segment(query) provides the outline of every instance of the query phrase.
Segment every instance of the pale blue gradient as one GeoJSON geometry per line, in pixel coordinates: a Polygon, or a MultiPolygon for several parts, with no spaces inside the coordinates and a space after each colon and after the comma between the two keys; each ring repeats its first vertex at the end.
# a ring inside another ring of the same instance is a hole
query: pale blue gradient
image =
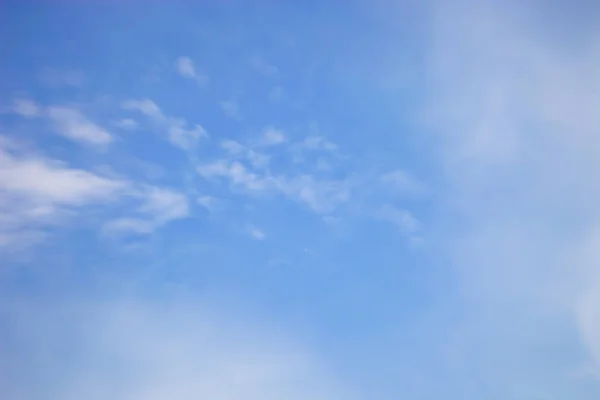
{"type": "Polygon", "coordinates": [[[600,11],[594,2],[358,1],[321,2],[219,1],[187,2],[4,2],[0,8],[0,376],[0,398],[11,400],[132,399],[442,399],[589,400],[600,397],[600,278],[598,242],[600,188],[596,178],[600,149],[600,32],[592,17],[600,11]]]}

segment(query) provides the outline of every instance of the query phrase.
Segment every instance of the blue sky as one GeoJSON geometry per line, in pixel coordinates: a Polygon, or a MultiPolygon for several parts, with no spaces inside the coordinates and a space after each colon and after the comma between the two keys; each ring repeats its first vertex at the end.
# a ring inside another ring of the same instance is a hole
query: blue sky
{"type": "Polygon", "coordinates": [[[5,1],[0,8],[0,282],[0,397],[18,400],[124,399],[137,400],[190,399],[445,399],[586,400],[600,397],[600,227],[598,171],[600,156],[600,33],[592,17],[600,11],[593,2],[357,1],[344,2],[193,1],[151,2],[5,1]]]}

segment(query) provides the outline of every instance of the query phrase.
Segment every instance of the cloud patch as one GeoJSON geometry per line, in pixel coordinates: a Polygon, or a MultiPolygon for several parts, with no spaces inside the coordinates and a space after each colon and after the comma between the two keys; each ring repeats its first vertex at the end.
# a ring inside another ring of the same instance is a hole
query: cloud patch
{"type": "Polygon", "coordinates": [[[47,227],[60,223],[65,217],[69,217],[86,206],[112,203],[126,193],[130,185],[128,181],[105,177],[84,170],[72,168],[64,163],[34,154],[17,143],[5,137],[0,142],[0,230],[6,243],[42,230],[47,227]]]}
{"type": "Polygon", "coordinates": [[[84,215],[86,210],[91,207],[102,208],[106,211],[129,200],[133,200],[138,205],[131,214],[136,216],[118,218],[106,224],[104,228],[106,232],[125,231],[129,230],[141,233],[149,233],[175,219],[185,218],[189,213],[187,197],[180,193],[169,189],[146,185],[121,178],[104,176],[88,171],[71,167],[66,163],[44,157],[9,138],[1,137],[0,144],[0,240],[6,247],[13,246],[22,239],[30,242],[33,237],[42,238],[47,230],[73,221],[74,217],[84,215]]]}
{"type": "Polygon", "coordinates": [[[380,180],[382,184],[393,192],[403,196],[417,196],[422,195],[425,191],[424,185],[404,170],[398,169],[382,174],[380,180]]]}
{"type": "Polygon", "coordinates": [[[23,117],[28,118],[32,118],[40,116],[41,112],[40,108],[34,101],[26,99],[18,99],[14,101],[13,107],[13,111],[17,114],[23,117]]]}
{"type": "Polygon", "coordinates": [[[49,121],[53,132],[67,139],[84,145],[93,146],[106,146],[112,142],[114,138],[108,131],[92,121],[88,118],[79,110],[73,107],[61,106],[52,106],[44,107],[29,99],[16,99],[13,103],[12,111],[16,114],[29,119],[43,117],[49,121]]]}
{"type": "Polygon", "coordinates": [[[377,218],[391,223],[397,227],[399,231],[406,235],[410,236],[416,233],[420,227],[419,221],[408,211],[404,209],[400,209],[389,204],[383,204],[375,214],[377,218]]]}
{"type": "MultiPolygon", "coordinates": [[[[509,338],[494,333],[485,339],[485,346],[489,348],[493,340],[504,341],[502,357],[517,366],[521,357],[528,363],[538,362],[541,369],[551,370],[554,376],[566,376],[577,362],[589,362],[597,377],[600,370],[598,313],[598,256],[588,246],[596,247],[600,221],[597,204],[600,200],[600,187],[596,178],[600,149],[598,137],[600,94],[600,75],[598,71],[598,42],[600,32],[595,25],[584,28],[549,38],[547,28],[556,23],[556,16],[530,3],[507,2],[475,7],[463,3],[459,6],[441,3],[436,8],[429,69],[431,97],[425,114],[431,127],[438,133],[443,174],[448,178],[444,206],[454,210],[453,221],[460,221],[460,229],[455,228],[442,238],[460,280],[460,290],[471,298],[471,323],[482,325],[492,333],[497,328],[487,315],[491,315],[504,326],[520,326],[509,338]],[[541,320],[553,327],[543,334],[549,340],[564,344],[564,348],[552,348],[540,355],[537,339],[530,338],[527,332],[537,332],[541,320]],[[576,347],[584,356],[565,362],[563,350],[572,353],[576,347]],[[571,46],[576,37],[578,46],[571,46]]],[[[520,371],[508,385],[522,384],[532,387],[528,371],[520,371]]],[[[536,382],[542,389],[548,382],[536,382]]],[[[508,374],[512,366],[501,371],[508,374]]],[[[494,377],[499,370],[492,367],[494,377]]]]}
{"type": "Polygon", "coordinates": [[[224,114],[230,118],[238,120],[241,119],[240,109],[239,104],[237,101],[233,100],[226,100],[220,102],[221,109],[223,110],[224,114]]]}
{"type": "Polygon", "coordinates": [[[55,132],[60,135],[77,142],[84,144],[100,146],[107,145],[113,141],[112,135],[98,125],[92,122],[83,115],[79,110],[68,107],[59,107],[55,106],[46,108],[46,114],[55,127],[55,132]]]}
{"type": "Polygon", "coordinates": [[[209,79],[204,73],[197,71],[194,63],[191,58],[186,56],[182,56],[177,58],[174,63],[176,71],[184,78],[193,80],[200,85],[204,85],[208,83],[209,79]]]}
{"type": "Polygon", "coordinates": [[[311,399],[348,400],[353,398],[351,391],[334,377],[324,361],[307,347],[268,325],[254,320],[246,313],[238,315],[204,302],[184,301],[174,302],[146,301],[128,299],[94,302],[72,297],[69,302],[47,301],[12,302],[2,307],[1,314],[4,322],[2,336],[10,345],[0,347],[0,370],[6,372],[8,378],[3,383],[2,391],[7,398],[28,400],[39,399],[55,400],[100,399],[129,400],[205,399],[300,400],[311,399]],[[9,349],[23,349],[29,356],[21,358],[13,357],[9,349]]]}
{"type": "Polygon", "coordinates": [[[215,198],[211,196],[205,195],[203,196],[199,196],[197,199],[198,204],[210,212],[215,212],[219,207],[219,201],[215,198]]]}
{"type": "Polygon", "coordinates": [[[114,126],[121,129],[126,130],[133,130],[137,129],[138,125],[139,125],[137,121],[131,118],[122,118],[114,122],[114,126]]]}
{"type": "Polygon", "coordinates": [[[141,234],[147,234],[151,233],[160,227],[172,221],[188,217],[190,209],[187,197],[183,194],[170,189],[154,187],[150,187],[139,188],[133,196],[141,202],[132,214],[135,216],[120,217],[109,221],[103,226],[103,233],[109,235],[117,235],[130,233],[141,234]]]}
{"type": "Polygon", "coordinates": [[[219,179],[229,183],[233,189],[241,190],[242,193],[257,195],[282,194],[287,197],[305,204],[314,211],[320,213],[330,212],[350,199],[351,187],[348,181],[340,181],[320,180],[311,175],[303,174],[295,176],[273,175],[267,171],[261,172],[251,171],[241,162],[222,159],[211,163],[199,166],[197,172],[203,177],[210,180],[219,179]]]}
{"type": "Polygon", "coordinates": [[[264,132],[261,140],[259,145],[266,146],[274,146],[283,144],[288,140],[282,131],[269,126],[264,132]]]}
{"type": "Polygon", "coordinates": [[[263,230],[254,225],[249,225],[247,230],[249,235],[253,238],[257,240],[263,240],[267,237],[263,230]]]}
{"type": "Polygon", "coordinates": [[[185,150],[191,150],[197,145],[200,139],[208,137],[208,134],[202,125],[196,124],[190,127],[185,119],[172,117],[165,115],[157,104],[151,100],[147,99],[138,99],[136,100],[127,100],[122,103],[122,109],[130,111],[136,111],[150,118],[155,125],[161,132],[164,130],[168,141],[175,146],[185,150]]]}

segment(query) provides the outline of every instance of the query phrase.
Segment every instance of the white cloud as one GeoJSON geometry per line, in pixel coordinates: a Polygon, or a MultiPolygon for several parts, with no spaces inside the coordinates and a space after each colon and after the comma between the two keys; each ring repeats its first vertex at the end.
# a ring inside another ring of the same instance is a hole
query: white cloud
{"type": "Polygon", "coordinates": [[[266,234],[260,229],[254,225],[250,225],[248,228],[248,234],[252,237],[257,240],[263,240],[266,238],[266,234]]]}
{"type": "Polygon", "coordinates": [[[234,100],[228,100],[226,101],[222,101],[221,100],[220,105],[224,113],[229,117],[233,119],[240,119],[241,117],[238,102],[234,100]]]}
{"type": "Polygon", "coordinates": [[[271,157],[262,152],[253,149],[233,140],[222,140],[219,146],[226,151],[232,160],[242,161],[244,160],[250,163],[252,167],[259,169],[263,169],[267,167],[271,157]]]}
{"type": "Polygon", "coordinates": [[[238,142],[237,141],[229,140],[223,140],[221,143],[221,147],[226,150],[229,154],[233,155],[237,155],[242,153],[245,149],[245,147],[238,142]]]}
{"type": "Polygon", "coordinates": [[[224,160],[221,160],[208,164],[200,166],[197,170],[200,175],[206,178],[227,178],[232,184],[250,192],[264,192],[272,188],[271,178],[267,177],[262,177],[257,174],[247,170],[243,164],[237,161],[232,162],[224,160]]]}
{"type": "Polygon", "coordinates": [[[18,195],[33,199],[37,199],[42,203],[69,205],[80,205],[91,201],[105,199],[124,187],[125,183],[100,177],[86,171],[68,168],[60,163],[42,159],[15,159],[4,153],[6,158],[2,163],[0,173],[0,180],[2,184],[2,189],[18,195]]]}
{"type": "Polygon", "coordinates": [[[228,176],[230,172],[230,166],[228,160],[219,160],[214,162],[197,167],[197,171],[202,177],[210,179],[211,178],[228,176]]]}
{"type": "Polygon", "coordinates": [[[334,152],[338,150],[338,145],[332,142],[321,136],[311,136],[304,139],[302,147],[309,150],[323,150],[327,151],[334,152]]]}
{"type": "Polygon", "coordinates": [[[350,199],[350,184],[346,181],[338,181],[320,180],[311,175],[304,174],[290,177],[284,175],[274,176],[267,171],[259,172],[250,171],[240,161],[230,161],[225,159],[202,165],[197,168],[197,172],[206,179],[213,179],[217,178],[227,180],[233,187],[254,195],[279,193],[289,198],[307,205],[315,212],[322,213],[331,211],[350,199]]]}
{"type": "Polygon", "coordinates": [[[189,78],[193,78],[196,74],[194,65],[192,60],[188,57],[179,57],[176,61],[176,67],[178,72],[183,76],[189,78]]]}
{"type": "Polygon", "coordinates": [[[62,162],[45,158],[3,136],[0,142],[0,244],[5,244],[4,250],[18,247],[18,243],[38,241],[46,236],[48,229],[73,221],[75,217],[84,216],[87,209],[93,206],[96,211],[102,207],[106,211],[110,211],[112,206],[121,205],[125,199],[134,200],[134,213],[130,208],[121,209],[122,213],[135,215],[118,218],[105,224],[104,232],[131,231],[142,233],[149,233],[171,221],[187,217],[190,211],[186,195],[169,189],[143,185],[123,179],[102,176],[85,170],[73,168],[62,162]]]}
{"type": "Polygon", "coordinates": [[[270,127],[264,131],[260,144],[264,146],[272,146],[279,145],[285,143],[287,139],[283,132],[274,128],[270,127]]]}
{"type": "Polygon", "coordinates": [[[191,79],[202,85],[208,83],[208,78],[202,73],[196,70],[194,63],[189,57],[182,56],[178,58],[175,62],[175,67],[178,73],[183,77],[187,79],[191,79]]]}
{"type": "Polygon", "coordinates": [[[246,157],[250,164],[256,169],[262,169],[267,167],[270,161],[270,157],[265,154],[252,150],[248,150],[246,154],[246,157]]]}
{"type": "Polygon", "coordinates": [[[379,208],[375,216],[379,219],[392,223],[404,234],[411,235],[419,230],[420,224],[418,220],[407,210],[397,208],[389,204],[385,204],[379,208]]]}
{"type": "Polygon", "coordinates": [[[44,242],[48,237],[47,233],[40,230],[32,229],[21,229],[5,231],[0,227],[0,253],[9,253],[21,254],[29,250],[34,246],[44,242]]]}
{"type": "Polygon", "coordinates": [[[184,194],[168,189],[153,187],[149,187],[143,195],[144,202],[138,210],[142,213],[152,216],[153,220],[161,224],[173,220],[187,217],[189,214],[189,207],[187,198],[184,194]]]}
{"type": "Polygon", "coordinates": [[[213,212],[217,210],[218,206],[219,203],[217,199],[211,196],[208,196],[204,195],[206,196],[201,196],[197,198],[197,200],[198,204],[199,204],[210,212],[213,212]]]}
{"type": "Polygon", "coordinates": [[[138,127],[138,123],[136,120],[129,118],[123,118],[114,122],[114,125],[119,128],[126,130],[134,130],[138,127]]]}
{"type": "Polygon", "coordinates": [[[63,217],[71,215],[87,205],[112,203],[129,189],[129,182],[100,176],[84,170],[71,168],[63,163],[20,151],[19,146],[5,139],[0,142],[0,231],[4,237],[3,242],[10,242],[9,237],[18,238],[60,222],[63,217]]]}
{"type": "Polygon", "coordinates": [[[197,125],[190,129],[185,128],[185,123],[182,121],[178,123],[173,123],[169,129],[169,141],[173,144],[183,149],[190,149],[194,147],[199,140],[199,139],[209,137],[206,131],[201,125],[197,125]]]}
{"type": "MultiPolygon", "coordinates": [[[[439,5],[432,36],[433,51],[430,57],[431,98],[425,117],[432,128],[439,133],[443,169],[448,191],[443,206],[453,210],[452,219],[461,223],[443,237],[444,247],[451,255],[463,293],[473,302],[469,306],[469,322],[490,335],[484,339],[487,348],[502,343],[502,358],[518,366],[522,360],[556,376],[565,376],[582,357],[574,355],[583,342],[590,362],[600,371],[598,316],[598,258],[584,249],[600,226],[600,187],[595,171],[599,169],[600,81],[598,50],[600,31],[594,25],[557,35],[554,15],[530,3],[507,2],[474,6],[439,5]],[[544,324],[553,328],[544,330],[545,350],[540,356],[540,337],[533,334],[544,324]],[[517,327],[508,339],[497,330],[507,326],[517,327]],[[565,361],[564,353],[573,355],[572,361],[565,361]]],[[[535,382],[529,377],[531,370],[511,371],[505,364],[501,373],[511,377],[511,382],[502,381],[504,386],[514,386],[525,377],[527,386],[543,386],[548,382],[535,382]]],[[[458,326],[464,333],[469,328],[458,326]]]]}
{"type": "Polygon", "coordinates": [[[124,233],[131,233],[143,235],[151,234],[157,228],[154,222],[150,220],[141,218],[122,217],[111,220],[104,224],[102,228],[103,234],[111,236],[116,235],[120,235],[124,233]]]}
{"type": "Polygon", "coordinates": [[[88,119],[77,109],[66,107],[48,107],[45,112],[54,124],[56,133],[67,138],[84,144],[95,145],[106,145],[113,141],[113,137],[108,132],[88,119]]]}
{"type": "Polygon", "coordinates": [[[189,216],[190,210],[187,197],[183,194],[170,189],[148,186],[138,189],[133,196],[141,201],[141,205],[135,210],[135,217],[128,216],[114,219],[106,223],[103,228],[104,233],[108,235],[127,233],[147,234],[151,233],[160,227],[172,221],[185,218],[189,216]]]}
{"type": "MultiPolygon", "coordinates": [[[[225,140],[220,143],[221,148],[227,153],[225,157],[209,163],[198,165],[197,173],[209,181],[226,183],[235,194],[246,194],[254,196],[282,196],[302,204],[317,214],[327,214],[344,207],[354,213],[383,219],[394,224],[414,243],[422,241],[416,234],[419,230],[419,223],[409,211],[387,206],[374,210],[371,205],[364,203],[359,199],[351,203],[353,191],[360,192],[359,188],[366,185],[355,178],[340,178],[330,179],[326,177],[334,171],[334,166],[325,159],[326,154],[321,154],[315,161],[317,173],[306,173],[299,169],[276,173],[272,168],[280,165],[270,165],[270,155],[281,144],[287,142],[287,138],[279,131],[269,127],[261,139],[254,143],[254,148],[232,140],[225,140]],[[255,148],[261,148],[265,153],[256,152],[255,148]]],[[[423,186],[406,172],[395,169],[379,177],[380,182],[376,185],[377,195],[386,195],[380,191],[382,183],[390,187],[394,193],[409,194],[422,194],[423,186]]],[[[338,152],[338,145],[321,136],[311,136],[299,142],[290,144],[287,148],[293,150],[313,150],[329,152],[338,152]]],[[[334,221],[332,216],[328,221],[334,221]]]]}
{"type": "Polygon", "coordinates": [[[403,195],[410,195],[408,196],[424,194],[424,185],[405,171],[400,169],[392,171],[383,174],[380,178],[382,183],[396,192],[403,195]]]}
{"type": "Polygon", "coordinates": [[[21,116],[28,118],[38,117],[41,111],[38,105],[33,101],[25,99],[18,99],[14,101],[13,111],[21,116]]]}
{"type": "MultiPolygon", "coordinates": [[[[112,399],[117,400],[218,399],[285,400],[346,400],[354,398],[349,388],[339,382],[321,358],[290,335],[250,316],[248,312],[236,313],[202,302],[144,302],[129,299],[92,302],[82,298],[71,297],[68,302],[44,301],[13,302],[3,308],[4,321],[3,336],[31,356],[19,360],[19,378],[3,380],[3,393],[11,399],[90,400],[112,399]],[[69,356],[65,358],[64,348],[70,348],[69,356]]],[[[0,371],[15,371],[14,358],[4,345],[0,350],[0,371]]]]}
{"type": "Polygon", "coordinates": [[[285,194],[292,199],[307,204],[314,212],[321,213],[327,213],[333,211],[342,204],[350,200],[351,194],[349,182],[343,180],[339,181],[320,180],[311,175],[304,174],[293,178],[280,178],[276,180],[276,186],[285,194]]]}
{"type": "Polygon", "coordinates": [[[89,120],[76,108],[54,106],[46,108],[46,114],[54,124],[56,133],[67,138],[84,144],[93,145],[106,145],[112,142],[113,138],[107,131],[89,120]]]}
{"type": "Polygon", "coordinates": [[[57,134],[81,144],[97,146],[105,146],[109,144],[113,141],[112,135],[106,130],[97,124],[91,121],[79,110],[73,107],[57,106],[42,107],[32,100],[24,99],[15,99],[13,106],[13,112],[25,118],[47,117],[51,122],[53,131],[57,134]]]}
{"type": "Polygon", "coordinates": [[[137,111],[149,117],[154,118],[160,120],[165,118],[162,112],[156,103],[148,99],[143,99],[139,100],[127,100],[122,103],[122,108],[126,110],[130,110],[137,111]]]}
{"type": "Polygon", "coordinates": [[[141,113],[152,119],[159,129],[166,131],[166,137],[170,143],[184,150],[189,150],[195,147],[201,138],[207,138],[208,134],[204,128],[199,124],[195,124],[194,127],[188,128],[188,124],[185,119],[166,116],[155,102],[148,99],[143,99],[139,100],[129,100],[122,103],[122,108],[126,110],[136,111],[141,113]]]}
{"type": "Polygon", "coordinates": [[[343,158],[338,145],[332,141],[323,136],[317,135],[311,135],[299,141],[291,143],[288,149],[291,153],[291,160],[297,164],[305,164],[309,163],[314,165],[318,169],[322,171],[328,171],[332,169],[332,158],[340,159],[343,158]]]}

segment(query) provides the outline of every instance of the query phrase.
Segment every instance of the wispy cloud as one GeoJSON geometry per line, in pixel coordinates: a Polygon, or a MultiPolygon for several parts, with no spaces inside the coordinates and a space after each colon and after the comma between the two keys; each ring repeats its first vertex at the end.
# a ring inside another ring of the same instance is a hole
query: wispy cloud
{"type": "Polygon", "coordinates": [[[259,169],[263,169],[267,167],[270,161],[270,156],[255,150],[249,149],[246,153],[246,157],[248,161],[254,168],[259,169]]]}
{"type": "MultiPolygon", "coordinates": [[[[335,171],[335,164],[326,160],[326,154],[339,152],[339,146],[322,136],[310,136],[297,142],[290,142],[280,129],[266,128],[261,137],[250,144],[243,144],[233,140],[223,140],[220,144],[226,155],[211,162],[198,165],[197,170],[199,175],[214,183],[224,183],[237,195],[244,194],[254,196],[281,196],[305,205],[314,212],[320,214],[328,214],[344,206],[352,208],[354,214],[367,215],[393,223],[409,237],[413,237],[418,230],[419,223],[408,210],[385,206],[381,208],[371,200],[364,204],[357,198],[355,204],[352,203],[353,192],[360,193],[362,187],[366,190],[366,182],[340,174],[334,179],[327,177],[335,171]],[[314,161],[316,165],[310,166],[305,161],[291,169],[276,165],[275,169],[270,163],[271,154],[276,156],[278,151],[297,151],[298,149],[310,152],[322,153],[314,161]],[[254,150],[261,148],[265,153],[254,150]]],[[[423,185],[403,170],[393,170],[379,177],[379,183],[375,188],[379,200],[389,198],[390,194],[412,195],[421,194],[423,190],[423,185]]]]}
{"type": "Polygon", "coordinates": [[[210,212],[212,212],[216,211],[219,206],[219,201],[215,198],[211,196],[205,195],[203,196],[199,196],[197,199],[198,204],[200,205],[210,212]]]}
{"type": "Polygon", "coordinates": [[[71,168],[64,163],[42,157],[21,149],[19,145],[4,138],[0,143],[0,214],[0,229],[6,240],[8,236],[20,237],[25,233],[44,228],[57,223],[87,205],[111,203],[124,194],[129,186],[129,182],[100,176],[84,170],[71,168]]]}
{"type": "Polygon", "coordinates": [[[308,173],[290,178],[280,178],[276,180],[276,186],[289,197],[295,200],[306,204],[314,211],[318,213],[327,213],[334,210],[351,199],[351,192],[353,188],[351,182],[347,180],[336,180],[318,179],[308,173]]]}
{"type": "Polygon", "coordinates": [[[257,240],[263,240],[266,238],[266,234],[260,229],[254,225],[249,225],[248,228],[248,234],[253,238],[257,240]]]}
{"type": "Polygon", "coordinates": [[[145,190],[142,197],[144,201],[138,212],[152,216],[153,220],[161,224],[176,219],[187,217],[189,213],[189,207],[187,197],[181,193],[170,189],[150,187],[145,190]]]}
{"type": "MultiPolygon", "coordinates": [[[[2,310],[4,320],[3,336],[11,343],[19,343],[32,356],[21,359],[19,379],[3,381],[3,393],[14,399],[74,400],[78,399],[157,400],[196,398],[211,399],[227,399],[242,398],[268,400],[328,399],[333,400],[352,399],[353,394],[348,387],[336,379],[327,365],[315,352],[292,337],[246,313],[237,313],[202,302],[184,301],[165,303],[158,301],[146,302],[129,298],[99,302],[93,302],[72,296],[69,302],[47,301],[12,302],[2,310]],[[77,343],[72,356],[66,359],[63,349],[77,343]]],[[[1,357],[0,370],[13,371],[12,357],[1,357]]]]}
{"type": "Polygon", "coordinates": [[[231,184],[234,188],[253,195],[273,194],[278,193],[307,205],[316,212],[323,213],[331,211],[350,199],[350,184],[346,181],[338,181],[320,180],[311,175],[305,174],[290,177],[283,175],[275,176],[266,171],[261,173],[249,170],[245,165],[238,161],[219,160],[198,167],[198,173],[208,179],[224,179],[231,184]]]}
{"type": "Polygon", "coordinates": [[[322,136],[310,136],[305,139],[302,143],[302,148],[310,150],[322,150],[327,151],[334,152],[338,150],[338,145],[328,140],[322,136]]]}
{"type": "Polygon", "coordinates": [[[405,171],[401,169],[398,169],[382,174],[380,179],[383,184],[394,192],[401,195],[414,196],[420,195],[425,192],[425,188],[423,184],[405,171]]]}
{"type": "Polygon", "coordinates": [[[220,142],[220,147],[225,150],[230,161],[233,160],[243,162],[248,162],[253,168],[264,169],[268,167],[270,160],[270,156],[259,150],[251,148],[251,146],[243,145],[237,141],[229,140],[224,140],[220,142]]]}
{"type": "Polygon", "coordinates": [[[187,197],[183,194],[170,189],[149,186],[140,188],[133,196],[141,201],[141,205],[137,207],[133,215],[114,219],[106,223],[103,228],[104,234],[115,234],[130,233],[147,234],[172,221],[188,217],[190,209],[187,197]]]}
{"type": "Polygon", "coordinates": [[[243,153],[246,149],[243,145],[236,141],[232,140],[223,140],[220,144],[222,148],[226,150],[230,155],[239,155],[243,153]]]}
{"type": "Polygon", "coordinates": [[[207,131],[199,124],[190,127],[186,120],[181,118],[176,118],[165,115],[157,104],[151,100],[147,99],[139,100],[128,100],[122,103],[122,109],[139,112],[150,118],[156,124],[159,129],[164,129],[168,140],[174,145],[185,150],[189,150],[196,146],[200,139],[209,137],[207,131]]]}
{"type": "Polygon", "coordinates": [[[134,130],[138,127],[138,123],[136,120],[129,118],[123,118],[114,122],[114,126],[121,129],[126,130],[134,130]]]}
{"type": "Polygon", "coordinates": [[[237,101],[235,100],[227,100],[225,101],[221,101],[220,104],[221,108],[225,114],[227,116],[233,119],[240,119],[241,117],[239,105],[237,101]]]}
{"type": "Polygon", "coordinates": [[[407,209],[397,209],[389,205],[381,206],[381,202],[396,200],[403,196],[422,194],[424,186],[405,171],[397,169],[373,178],[376,186],[370,186],[365,179],[357,175],[339,174],[334,161],[328,155],[339,155],[339,146],[323,136],[310,136],[299,141],[292,141],[280,130],[268,126],[263,132],[261,137],[244,143],[227,139],[221,141],[220,147],[225,153],[222,157],[210,162],[198,165],[196,169],[198,174],[210,182],[224,184],[236,195],[247,195],[255,198],[280,196],[289,200],[302,204],[315,213],[326,215],[343,208],[355,216],[361,215],[393,223],[410,239],[416,241],[420,223],[407,209]],[[292,160],[288,166],[282,165],[278,156],[290,151],[294,154],[298,151],[309,153],[299,162],[292,160]],[[371,198],[365,194],[374,191],[371,198]],[[307,160],[312,160],[315,165],[310,165],[307,160]],[[277,162],[271,162],[272,156],[277,162]]]}
{"type": "Polygon", "coordinates": [[[408,211],[404,209],[400,209],[389,204],[385,204],[379,208],[375,214],[377,218],[394,224],[403,234],[412,235],[419,230],[420,224],[418,220],[408,211]]]}
{"type": "Polygon", "coordinates": [[[95,145],[106,145],[113,141],[113,136],[101,127],[88,119],[78,110],[70,107],[61,107],[55,106],[53,107],[48,107],[45,111],[47,115],[54,124],[56,133],[70,139],[84,144],[95,145]]]}
{"type": "Polygon", "coordinates": [[[282,144],[286,142],[287,138],[281,130],[276,129],[272,127],[267,127],[264,132],[261,140],[259,145],[266,146],[273,146],[282,144]]]}
{"type": "MultiPolygon", "coordinates": [[[[290,144],[289,150],[291,153],[293,161],[298,164],[310,163],[317,164],[320,162],[322,166],[328,163],[325,157],[332,157],[339,158],[340,156],[339,145],[323,136],[317,135],[311,135],[299,141],[290,144]]],[[[324,169],[329,169],[330,165],[329,166],[324,169]]]]}
{"type": "Polygon", "coordinates": [[[219,160],[212,163],[199,166],[197,170],[200,175],[208,179],[215,178],[224,178],[231,182],[234,186],[244,189],[246,191],[255,193],[268,191],[273,188],[272,178],[266,176],[262,176],[250,171],[241,163],[237,161],[219,160]]]}
{"type": "Polygon", "coordinates": [[[131,230],[140,233],[149,233],[173,220],[187,217],[190,212],[187,197],[176,191],[135,182],[126,179],[104,176],[88,171],[71,167],[66,163],[46,158],[10,139],[3,137],[0,141],[0,210],[0,242],[13,246],[21,239],[29,241],[34,237],[42,238],[48,229],[75,221],[75,217],[85,216],[86,210],[90,207],[104,207],[105,211],[111,210],[112,206],[121,205],[118,212],[113,210],[106,218],[119,213],[127,216],[114,219],[105,225],[104,232],[111,232],[131,230]],[[135,202],[129,209],[122,206],[125,200],[135,202]]]}
{"type": "Polygon", "coordinates": [[[122,103],[122,108],[126,110],[130,110],[137,111],[149,117],[154,118],[160,120],[165,119],[165,117],[160,109],[156,103],[148,99],[142,99],[140,100],[127,100],[122,103]]]}
{"type": "Polygon", "coordinates": [[[38,117],[41,112],[40,108],[34,101],[26,99],[18,99],[14,101],[13,110],[15,113],[23,117],[29,118],[38,117]]]}
{"type": "Polygon", "coordinates": [[[196,145],[201,138],[207,138],[208,135],[205,129],[200,125],[196,125],[191,128],[185,128],[186,123],[181,120],[176,121],[171,121],[172,125],[168,128],[169,141],[173,144],[183,149],[191,149],[196,145]]]}
{"type": "MultiPolygon", "coordinates": [[[[600,288],[597,251],[588,251],[600,224],[598,209],[600,190],[594,171],[598,169],[600,143],[595,133],[600,123],[600,114],[596,111],[600,105],[597,45],[600,32],[596,27],[567,32],[577,36],[578,48],[562,46],[563,35],[547,37],[547,26],[553,25],[553,16],[540,8],[531,14],[530,3],[500,3],[475,7],[442,4],[437,8],[430,69],[433,88],[426,116],[439,135],[444,171],[451,189],[444,205],[454,209],[463,226],[459,235],[455,230],[444,238],[460,278],[461,291],[476,300],[471,306],[471,324],[485,326],[490,336],[485,338],[486,348],[495,340],[503,341],[503,357],[509,357],[516,366],[521,360],[552,371],[553,376],[565,375],[573,365],[565,362],[562,350],[549,346],[543,357],[539,356],[538,341],[527,335],[544,323],[554,327],[544,333],[556,343],[585,344],[589,361],[600,371],[600,327],[596,322],[599,309],[597,295],[600,288]],[[509,339],[500,336],[495,329],[500,326],[520,326],[509,339]],[[519,17],[536,15],[535,22],[524,24],[519,17]],[[488,319],[491,312],[498,326],[488,319]],[[540,29],[539,20],[548,25],[540,29]]],[[[540,388],[548,382],[534,382],[540,388]]],[[[527,387],[535,384],[527,377],[527,387]]],[[[521,378],[514,376],[512,386],[521,378]]]]}
{"type": "Polygon", "coordinates": [[[16,114],[28,119],[42,117],[46,118],[51,122],[52,129],[55,133],[68,139],[82,144],[94,146],[105,146],[109,144],[113,141],[112,135],[106,130],[86,117],[81,111],[73,107],[61,106],[51,106],[45,107],[38,105],[35,101],[27,99],[14,99],[12,110],[16,114]]]}
{"type": "Polygon", "coordinates": [[[175,69],[182,77],[196,81],[199,85],[204,85],[208,82],[208,78],[204,73],[197,71],[197,70],[192,59],[186,56],[183,56],[176,59],[175,64],[175,69]]]}

